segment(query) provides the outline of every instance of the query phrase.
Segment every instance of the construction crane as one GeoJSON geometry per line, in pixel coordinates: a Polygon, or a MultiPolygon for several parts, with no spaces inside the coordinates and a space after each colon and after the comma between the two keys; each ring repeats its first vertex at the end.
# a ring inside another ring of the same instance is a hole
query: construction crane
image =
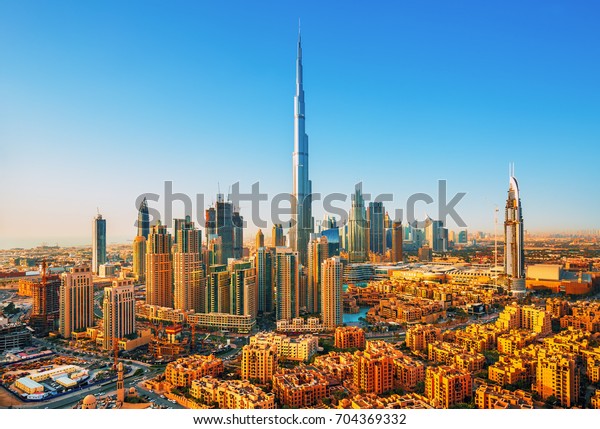
{"type": "Polygon", "coordinates": [[[201,347],[204,348],[204,342],[209,338],[210,334],[211,333],[207,333],[205,337],[201,340],[201,347]]]}
{"type": "Polygon", "coordinates": [[[113,358],[113,365],[112,369],[115,371],[117,370],[118,360],[118,355],[119,349],[118,345],[121,338],[111,337],[109,338],[112,340],[113,358]]]}

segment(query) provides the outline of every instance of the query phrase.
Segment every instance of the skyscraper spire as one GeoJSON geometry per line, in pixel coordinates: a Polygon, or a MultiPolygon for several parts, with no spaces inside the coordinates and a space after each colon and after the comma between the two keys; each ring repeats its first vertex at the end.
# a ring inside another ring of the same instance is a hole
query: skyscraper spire
{"type": "Polygon", "coordinates": [[[313,229],[313,222],[311,210],[311,197],[312,187],[309,179],[308,148],[308,137],[305,131],[305,109],[303,83],[302,51],[300,28],[299,24],[298,47],[296,66],[296,92],[294,98],[294,141],[293,164],[292,219],[292,224],[290,230],[290,244],[293,250],[298,251],[300,263],[305,265],[308,242],[313,229]]]}
{"type": "Polygon", "coordinates": [[[505,223],[504,266],[505,272],[511,292],[515,295],[524,294],[525,290],[524,242],[524,231],[521,202],[518,183],[514,175],[514,164],[511,163],[508,195],[505,212],[505,223]]]}

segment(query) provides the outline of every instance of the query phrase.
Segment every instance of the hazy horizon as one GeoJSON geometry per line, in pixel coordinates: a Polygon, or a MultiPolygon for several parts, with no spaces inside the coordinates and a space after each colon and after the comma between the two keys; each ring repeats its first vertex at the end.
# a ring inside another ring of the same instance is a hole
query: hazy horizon
{"type": "MultiPolygon", "coordinates": [[[[521,191],[525,229],[532,231],[600,230],[600,187],[592,162],[600,157],[600,84],[600,29],[596,21],[600,5],[556,2],[488,4],[473,0],[456,5],[445,2],[329,5],[311,0],[300,5],[282,2],[219,4],[176,3],[165,9],[163,2],[42,3],[10,2],[0,3],[0,51],[4,60],[0,73],[0,142],[1,172],[0,249],[43,243],[91,243],[91,224],[98,208],[107,220],[107,243],[134,239],[137,197],[145,192],[163,195],[164,181],[173,181],[173,192],[206,195],[206,205],[237,181],[244,193],[256,182],[271,196],[292,191],[293,103],[298,16],[302,19],[306,127],[309,138],[310,175],[314,192],[352,194],[355,184],[362,181],[364,193],[393,193],[397,202],[385,206],[391,215],[414,192],[436,196],[438,179],[448,181],[448,199],[462,191],[467,195],[456,207],[470,231],[494,231],[494,207],[499,207],[499,235],[502,230],[509,164],[514,161],[521,191]]],[[[416,214],[436,218],[435,206],[419,205],[416,214]]],[[[325,215],[318,205],[313,213],[316,221],[325,215]]],[[[249,221],[248,207],[241,206],[242,215],[249,221]]],[[[174,217],[182,217],[181,207],[175,206],[174,217]]]]}

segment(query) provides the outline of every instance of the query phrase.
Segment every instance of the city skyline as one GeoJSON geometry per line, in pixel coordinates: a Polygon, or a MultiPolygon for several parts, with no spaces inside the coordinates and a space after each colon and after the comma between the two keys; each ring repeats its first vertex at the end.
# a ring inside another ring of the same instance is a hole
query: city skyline
{"type": "MultiPolygon", "coordinates": [[[[162,193],[164,180],[173,180],[173,192],[213,196],[238,180],[243,193],[257,180],[269,195],[290,192],[289,161],[292,138],[290,127],[294,50],[298,14],[303,20],[304,61],[311,72],[305,78],[309,93],[313,192],[342,192],[349,196],[356,182],[362,182],[365,193],[393,193],[398,197],[385,209],[391,212],[417,191],[436,195],[437,179],[448,179],[448,193],[467,192],[459,207],[469,230],[493,230],[493,213],[504,202],[506,165],[514,160],[524,196],[528,231],[548,231],[597,229],[597,185],[592,168],[581,168],[579,159],[571,161],[564,151],[593,159],[598,153],[599,126],[591,120],[598,110],[595,79],[599,67],[590,35],[597,31],[583,6],[554,5],[523,8],[521,17],[510,16],[500,8],[476,5],[468,16],[441,4],[440,17],[414,5],[362,9],[354,4],[328,22],[322,14],[311,14],[313,3],[301,11],[279,5],[271,15],[260,16],[261,5],[252,10],[254,23],[242,18],[247,8],[232,11],[224,31],[211,24],[196,26],[176,8],[170,10],[186,35],[194,35],[206,60],[180,49],[169,55],[174,65],[145,69],[157,63],[151,49],[134,34],[136,28],[152,38],[164,36],[162,50],[183,37],[168,25],[155,35],[149,33],[155,18],[148,12],[129,30],[115,17],[116,35],[109,41],[95,39],[105,31],[96,25],[84,28],[87,6],[77,5],[63,17],[41,5],[35,12],[22,5],[2,5],[2,16],[17,18],[27,15],[32,31],[24,38],[23,28],[7,21],[0,40],[15,38],[15,44],[4,46],[9,67],[0,71],[3,129],[0,155],[8,162],[2,178],[19,177],[25,158],[29,174],[16,186],[3,186],[0,196],[12,209],[0,213],[0,248],[31,247],[38,244],[89,245],[89,224],[98,206],[107,222],[107,243],[126,242],[135,238],[136,197],[147,192],[162,193]],[[158,175],[146,170],[124,182],[121,176],[151,160],[153,153],[169,154],[173,144],[187,150],[187,160],[168,159],[158,175]],[[86,42],[95,41],[98,55],[108,55],[118,37],[140,51],[128,61],[123,47],[107,58],[105,75],[94,69],[100,59],[84,47],[86,42]],[[501,25],[516,24],[511,38],[502,39],[482,25],[494,15],[501,25]],[[37,44],[71,59],[71,69],[33,49],[37,44]],[[362,11],[368,18],[389,11],[378,28],[370,25],[359,26],[362,11]],[[554,218],[546,215],[556,195],[562,195],[561,213],[554,218]],[[147,83],[153,83],[159,96],[150,104],[147,83]],[[81,29],[81,41],[65,40],[65,34],[81,29]],[[570,32],[559,37],[551,31],[569,23],[570,32]],[[252,66],[254,73],[233,73],[241,64],[252,66]],[[23,69],[36,64],[50,67],[41,76],[35,67],[23,69]],[[125,94],[110,100],[99,92],[115,95],[128,88],[125,94]],[[229,29],[228,36],[217,44],[211,41],[229,29]],[[510,61],[497,54],[485,54],[497,47],[510,61]],[[246,128],[246,141],[233,128],[246,128]],[[473,33],[482,36],[477,43],[468,39],[473,33]],[[202,168],[190,168],[196,156],[202,168]],[[257,170],[257,158],[269,167],[257,170]],[[56,20],[43,22],[45,12],[56,20]],[[394,16],[406,25],[395,26],[394,16]],[[64,79],[77,72],[78,80],[64,79]],[[240,127],[228,126],[234,118],[240,127]],[[127,164],[130,154],[136,166],[127,164]],[[203,162],[208,157],[222,162],[203,162]],[[62,21],[64,30],[53,27],[62,21]]],[[[124,17],[135,12],[135,6],[124,6],[124,17]]],[[[206,16],[224,14],[218,8],[207,11],[206,16]]],[[[193,18],[200,12],[192,5],[187,5],[193,18]]],[[[249,228],[246,235],[251,237],[258,228],[249,228]]],[[[315,221],[326,213],[316,210],[315,221]]]]}

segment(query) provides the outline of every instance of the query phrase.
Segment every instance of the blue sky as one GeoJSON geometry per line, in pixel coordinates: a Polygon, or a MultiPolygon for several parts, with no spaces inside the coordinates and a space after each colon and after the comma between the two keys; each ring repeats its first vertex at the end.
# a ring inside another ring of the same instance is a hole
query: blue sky
{"type": "MultiPolygon", "coordinates": [[[[523,202],[526,229],[533,231],[599,229],[600,203],[597,164],[600,153],[600,27],[598,2],[528,1],[481,2],[474,1],[324,2],[167,2],[163,1],[43,2],[3,1],[0,5],[0,233],[0,248],[41,243],[84,244],[91,242],[91,220],[98,206],[107,220],[108,242],[123,242],[134,237],[135,197],[144,192],[163,193],[164,181],[172,179],[175,192],[212,195],[239,180],[242,192],[256,182],[270,195],[291,191],[291,153],[293,149],[293,97],[298,17],[302,19],[307,125],[310,142],[310,172],[315,193],[353,192],[354,184],[362,180],[364,192],[396,194],[388,210],[404,207],[408,196],[419,191],[436,195],[437,179],[447,179],[449,194],[467,192],[457,209],[471,230],[492,230],[494,206],[503,209],[508,183],[508,164],[515,161],[523,202]]],[[[436,209],[421,207],[417,212],[435,217],[436,209]]],[[[316,206],[315,218],[324,213],[316,206]]],[[[267,218],[268,205],[261,208],[267,218]]]]}

